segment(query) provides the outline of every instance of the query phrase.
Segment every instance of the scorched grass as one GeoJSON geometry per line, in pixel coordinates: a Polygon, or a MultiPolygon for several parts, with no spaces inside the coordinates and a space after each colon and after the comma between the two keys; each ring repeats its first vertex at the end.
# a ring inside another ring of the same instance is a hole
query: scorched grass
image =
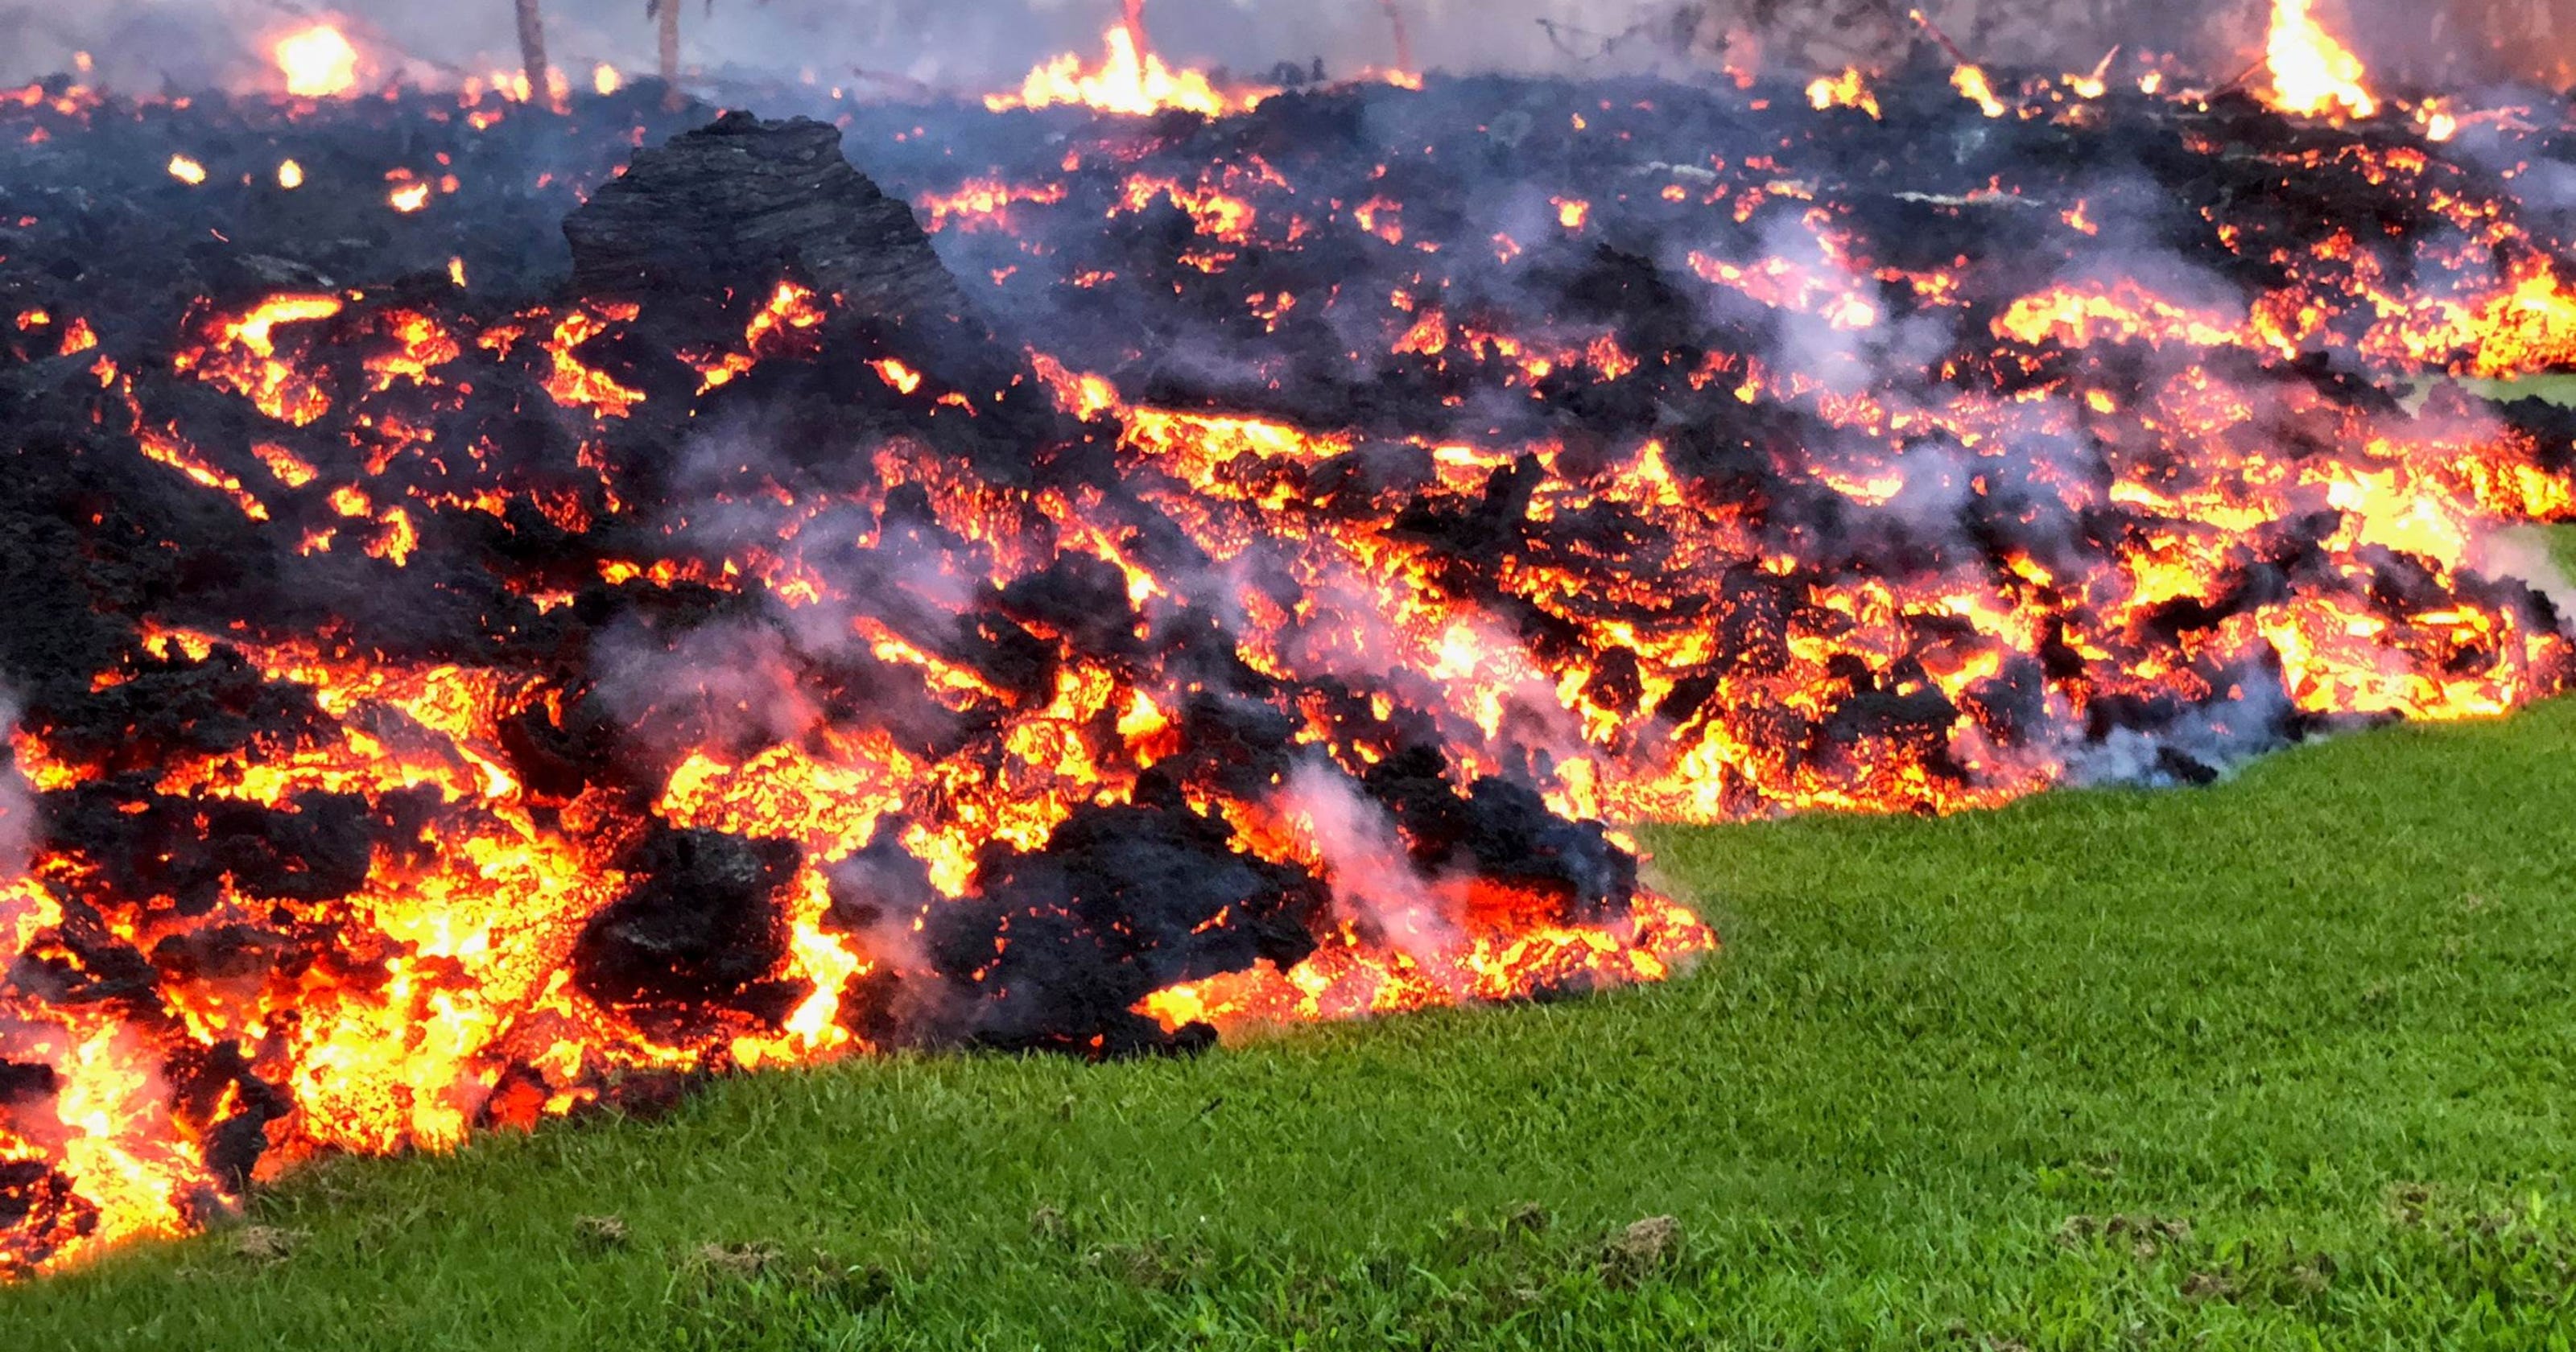
{"type": "Polygon", "coordinates": [[[1194,1060],[1101,1067],[970,1057],[895,1060],[722,1083],[664,1121],[567,1125],[433,1159],[333,1162],[262,1196],[244,1225],[0,1294],[13,1349],[1165,1347],[1971,1348],[2568,1346],[2576,1281],[2570,1046],[2576,1046],[2576,702],[2487,725],[2393,728],[2285,753],[2205,792],[2069,792],[1950,821],[1826,819],[1653,835],[1663,878],[1704,903],[1729,947],[1686,981],[1596,999],[1284,1033],[1194,1060]]]}

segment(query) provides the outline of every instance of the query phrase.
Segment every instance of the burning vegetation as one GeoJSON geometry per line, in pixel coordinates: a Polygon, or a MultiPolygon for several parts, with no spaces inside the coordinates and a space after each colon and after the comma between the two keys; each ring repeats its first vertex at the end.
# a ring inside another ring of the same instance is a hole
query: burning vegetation
{"type": "Polygon", "coordinates": [[[1808,809],[1955,812],[2072,781],[2204,782],[2241,757],[2359,720],[2492,715],[2566,685],[2570,628],[2503,528],[2576,516],[2576,425],[2536,402],[2493,402],[2450,379],[2562,370],[2576,360],[2575,264],[2515,182],[2561,135],[2558,110],[2435,124],[2377,99],[2295,0],[2281,0],[2263,93],[2176,94],[2163,66],[2010,76],[1928,51],[1906,68],[1749,88],[1396,77],[1255,89],[1162,65],[1131,12],[1101,69],[1068,59],[977,105],[838,108],[842,126],[667,111],[668,86],[601,75],[590,94],[490,86],[349,100],[364,54],[301,33],[277,44],[284,96],[129,102],[58,80],[2,101],[0,402],[13,433],[0,504],[14,770],[0,799],[0,1271],[27,1272],[204,1223],[255,1181],[319,1151],[426,1149],[596,1106],[648,1108],[700,1074],[915,1046],[975,1045],[1100,1057],[1204,1047],[1221,1029],[1660,980],[1715,942],[1691,914],[1643,886],[1623,820],[1726,821],[1808,809]]]}

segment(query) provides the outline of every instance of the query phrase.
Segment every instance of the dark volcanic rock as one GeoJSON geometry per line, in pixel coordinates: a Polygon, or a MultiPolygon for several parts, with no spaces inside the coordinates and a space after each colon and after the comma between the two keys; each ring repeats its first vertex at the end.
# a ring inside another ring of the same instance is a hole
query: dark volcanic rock
{"type": "MultiPolygon", "coordinates": [[[[946,456],[973,463],[989,475],[1014,476],[1035,447],[1064,441],[1068,434],[1022,355],[1023,344],[997,336],[990,317],[970,304],[904,201],[888,196],[844,158],[837,128],[802,118],[773,123],[739,111],[636,156],[563,224],[574,262],[569,294],[591,298],[627,298],[644,306],[644,322],[627,333],[628,351],[584,354],[614,372],[629,357],[694,387],[698,376],[669,357],[682,343],[701,342],[717,311],[729,327],[784,279],[804,284],[834,302],[824,343],[834,350],[898,357],[928,380],[918,400],[896,397],[854,363],[825,364],[780,387],[767,372],[739,383],[738,397],[758,400],[782,444],[835,445],[862,428],[924,436],[946,456]],[[931,426],[924,417],[942,392],[972,401],[975,427],[931,426]],[[817,373],[842,372],[840,385],[817,373]]],[[[670,431],[647,426],[658,411],[683,409],[680,398],[661,398],[646,407],[645,441],[670,431]]]]}
{"type": "Polygon", "coordinates": [[[966,301],[904,202],[887,196],[842,156],[838,129],[803,118],[772,123],[739,111],[636,156],[625,174],[607,183],[563,224],[574,258],[573,290],[584,295],[671,294],[739,286],[765,287],[786,273],[844,298],[853,309],[899,326],[968,326],[966,301]]]}
{"type": "Polygon", "coordinates": [[[1328,903],[1321,885],[1303,872],[1236,851],[1227,824],[1189,809],[1170,788],[1148,783],[1132,805],[1078,807],[1040,851],[1023,854],[991,846],[978,861],[978,896],[939,910],[925,934],[933,962],[961,991],[978,995],[972,1040],[990,1047],[1108,1056],[1197,1049],[1213,1040],[1213,1030],[1197,1024],[1169,1034],[1130,1007],[1156,990],[1269,961],[1284,971],[1314,951],[1313,931],[1328,903]]]}
{"type": "Polygon", "coordinates": [[[779,894],[794,873],[799,855],[792,843],[747,840],[711,831],[681,830],[658,832],[636,850],[628,865],[647,880],[593,918],[575,947],[576,982],[597,1000],[616,1005],[705,1002],[742,1007],[766,1002],[752,995],[759,981],[786,953],[787,931],[779,894]]]}

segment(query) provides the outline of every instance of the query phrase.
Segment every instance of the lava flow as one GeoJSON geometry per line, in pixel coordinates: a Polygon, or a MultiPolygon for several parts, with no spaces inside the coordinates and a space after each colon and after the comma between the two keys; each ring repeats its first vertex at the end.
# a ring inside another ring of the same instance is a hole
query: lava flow
{"type": "Polygon", "coordinates": [[[1162,67],[1130,14],[1105,75],[1073,64],[980,106],[803,105],[842,124],[669,110],[659,81],[371,95],[321,47],[297,96],[127,100],[60,79],[0,97],[0,580],[19,620],[0,634],[12,753],[0,801],[0,1273],[62,1268],[129,1239],[187,1233],[315,1153],[425,1150],[587,1109],[651,1110],[705,1074],[924,1046],[1111,1056],[1192,1050],[1242,1026],[1581,992],[1673,975],[1716,937],[1648,885],[1621,822],[1730,822],[1808,810],[1951,813],[2070,783],[2192,784],[2303,737],[2390,719],[2491,716],[2566,688],[2576,654],[2545,558],[2516,528],[2576,518],[2576,417],[2494,382],[2576,368],[2576,265],[2559,213],[2515,191],[2568,132],[2566,112],[2380,100],[2285,0],[2266,94],[2172,95],[2165,65],[2022,72],[1939,60],[1716,90],[1631,79],[1290,81],[1257,92],[1162,67]]]}

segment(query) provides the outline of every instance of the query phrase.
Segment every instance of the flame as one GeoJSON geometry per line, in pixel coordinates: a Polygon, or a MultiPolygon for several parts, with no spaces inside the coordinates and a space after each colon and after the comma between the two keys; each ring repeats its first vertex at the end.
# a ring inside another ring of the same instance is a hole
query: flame
{"type": "Polygon", "coordinates": [[[298,30],[278,39],[272,47],[272,56],[290,94],[304,98],[328,98],[344,96],[354,91],[358,82],[359,52],[335,25],[320,23],[298,30]]]}
{"type": "Polygon", "coordinates": [[[1951,81],[1954,88],[1962,97],[1978,105],[1983,115],[1989,118],[2000,118],[2006,114],[2007,108],[1995,95],[1987,76],[1981,67],[1973,64],[1961,63],[1954,68],[1951,81]]]}
{"type": "Polygon", "coordinates": [[[183,154],[173,154],[167,165],[167,171],[171,177],[191,186],[203,185],[207,178],[207,172],[200,162],[183,154]]]}
{"type": "Polygon", "coordinates": [[[280,188],[291,191],[302,187],[305,181],[305,172],[299,162],[290,158],[281,162],[276,173],[276,180],[280,188]]]}
{"type": "Polygon", "coordinates": [[[1846,67],[1838,76],[1820,76],[1808,84],[1805,92],[1811,107],[1819,111],[1838,106],[1858,109],[1877,119],[1880,115],[1880,106],[1858,67],[1846,67]]]}
{"type": "Polygon", "coordinates": [[[887,384],[903,394],[912,394],[920,387],[923,378],[920,373],[898,360],[888,358],[875,361],[869,364],[887,384]]]}
{"type": "Polygon", "coordinates": [[[1106,54],[1100,66],[1086,68],[1077,54],[1063,54],[1033,69],[1017,93],[986,95],[984,102],[990,111],[1075,105],[1106,113],[1142,116],[1169,110],[1184,110],[1214,117],[1249,111],[1277,91],[1266,89],[1217,89],[1202,71],[1171,69],[1152,51],[1141,51],[1138,35],[1124,24],[1110,28],[1104,36],[1106,54]]]}
{"type": "Polygon", "coordinates": [[[2265,51],[2272,88],[2269,103],[2281,111],[2307,116],[2342,115],[2367,118],[2377,112],[2377,102],[2363,85],[2364,71],[2359,59],[2324,30],[2311,15],[2313,0],[2274,0],[2265,51]]]}

